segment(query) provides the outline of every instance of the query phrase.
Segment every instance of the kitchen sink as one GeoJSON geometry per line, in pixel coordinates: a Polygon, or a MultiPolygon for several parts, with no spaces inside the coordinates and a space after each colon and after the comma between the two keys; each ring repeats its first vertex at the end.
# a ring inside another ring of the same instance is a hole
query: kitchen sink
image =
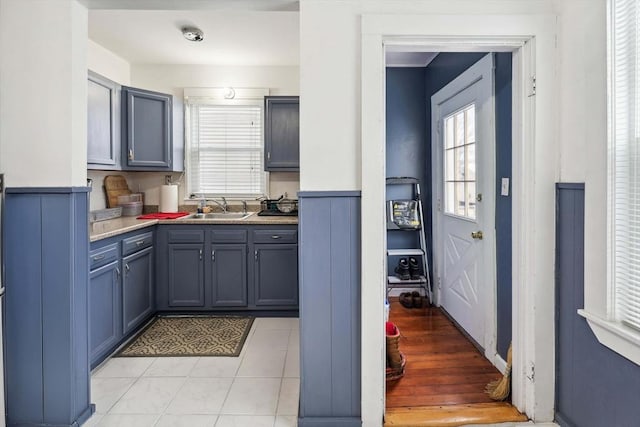
{"type": "Polygon", "coordinates": [[[229,212],[225,213],[221,212],[215,212],[213,213],[198,213],[192,214],[182,218],[187,219],[193,219],[214,220],[224,219],[231,220],[241,220],[251,216],[253,212],[244,213],[240,212],[229,212]]]}

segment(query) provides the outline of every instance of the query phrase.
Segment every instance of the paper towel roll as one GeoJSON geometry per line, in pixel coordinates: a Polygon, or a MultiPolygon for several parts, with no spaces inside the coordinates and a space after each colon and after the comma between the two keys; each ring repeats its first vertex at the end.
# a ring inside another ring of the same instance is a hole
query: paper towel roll
{"type": "Polygon", "coordinates": [[[161,187],[160,200],[159,211],[168,213],[173,212],[178,212],[178,185],[162,185],[161,187]]]}

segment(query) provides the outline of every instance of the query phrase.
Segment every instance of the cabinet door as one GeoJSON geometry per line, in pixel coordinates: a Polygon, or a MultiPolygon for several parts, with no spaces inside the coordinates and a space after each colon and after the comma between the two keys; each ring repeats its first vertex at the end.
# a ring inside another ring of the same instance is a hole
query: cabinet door
{"type": "Polygon", "coordinates": [[[298,306],[298,260],[296,244],[254,244],[254,250],[255,270],[254,270],[255,304],[259,306],[269,305],[298,306]]]}
{"type": "Polygon", "coordinates": [[[212,245],[211,258],[211,267],[213,306],[247,306],[247,246],[244,244],[221,244],[219,245],[212,245]]]}
{"type": "Polygon", "coordinates": [[[265,97],[265,170],[270,171],[299,171],[299,101],[298,97],[265,97]]]}
{"type": "Polygon", "coordinates": [[[119,85],[90,71],[88,76],[87,133],[87,169],[118,169],[120,165],[120,134],[118,114],[119,110],[119,85]]]}
{"type": "Polygon", "coordinates": [[[123,259],[123,279],[122,302],[123,334],[127,334],[147,318],[153,311],[153,292],[152,284],[153,258],[152,253],[153,247],[149,247],[124,258],[123,259]]]}
{"type": "Polygon", "coordinates": [[[205,306],[204,277],[203,244],[197,243],[187,243],[183,244],[169,244],[169,275],[168,279],[169,295],[169,306],[174,307],[201,307],[205,306]]]}
{"type": "Polygon", "coordinates": [[[119,317],[120,313],[119,294],[120,273],[118,261],[114,261],[90,272],[89,297],[89,325],[90,359],[92,363],[115,345],[120,337],[119,317]]]}
{"type": "Polygon", "coordinates": [[[126,169],[139,170],[167,170],[171,168],[172,148],[172,96],[165,94],[127,87],[123,87],[122,93],[123,99],[123,137],[126,142],[123,145],[126,169]]]}

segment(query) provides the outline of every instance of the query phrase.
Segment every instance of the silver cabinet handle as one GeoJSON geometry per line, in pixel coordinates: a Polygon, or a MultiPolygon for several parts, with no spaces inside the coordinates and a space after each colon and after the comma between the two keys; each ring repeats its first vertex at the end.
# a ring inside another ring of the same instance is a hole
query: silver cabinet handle
{"type": "Polygon", "coordinates": [[[279,239],[283,236],[277,235],[272,235],[271,238],[274,239],[279,239]]]}
{"type": "Polygon", "coordinates": [[[130,268],[128,264],[129,263],[125,263],[124,267],[125,271],[125,274],[128,274],[129,270],[130,272],[130,268]]]}
{"type": "Polygon", "coordinates": [[[103,254],[99,255],[97,255],[92,258],[95,261],[101,260],[105,258],[105,255],[103,254]]]}
{"type": "Polygon", "coordinates": [[[129,160],[133,160],[134,158],[134,154],[132,149],[129,149],[129,160]]]}
{"type": "Polygon", "coordinates": [[[140,246],[146,242],[143,240],[138,240],[140,241],[136,241],[135,244],[138,246],[140,246]]]}
{"type": "Polygon", "coordinates": [[[258,261],[259,259],[259,255],[257,249],[254,253],[255,259],[255,261],[258,261]]]}
{"type": "Polygon", "coordinates": [[[117,267],[115,268],[116,278],[119,278],[121,273],[120,269],[117,267]]]}
{"type": "Polygon", "coordinates": [[[215,250],[212,250],[211,255],[212,262],[213,261],[215,261],[215,250]]]}
{"type": "Polygon", "coordinates": [[[202,260],[203,252],[201,248],[199,251],[199,259],[202,260]]]}

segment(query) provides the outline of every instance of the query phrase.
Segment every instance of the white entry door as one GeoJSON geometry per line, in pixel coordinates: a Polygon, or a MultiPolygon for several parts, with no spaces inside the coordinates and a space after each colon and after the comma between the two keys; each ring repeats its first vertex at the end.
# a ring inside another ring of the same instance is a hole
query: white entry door
{"type": "Polygon", "coordinates": [[[495,232],[495,136],[493,88],[493,55],[488,54],[432,97],[432,130],[434,217],[434,261],[437,301],[478,344],[486,350],[495,345],[494,331],[489,330],[495,304],[495,232]]]}

